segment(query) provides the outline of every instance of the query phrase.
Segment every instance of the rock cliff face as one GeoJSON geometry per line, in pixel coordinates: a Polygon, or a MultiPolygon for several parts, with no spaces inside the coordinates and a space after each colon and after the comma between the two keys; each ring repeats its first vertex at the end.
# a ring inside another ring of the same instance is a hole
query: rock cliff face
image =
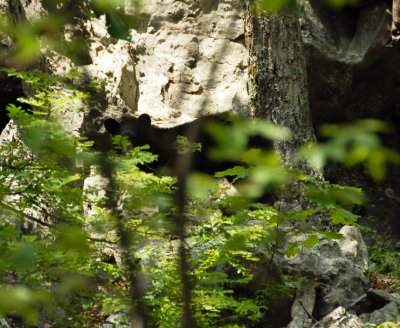
{"type": "Polygon", "coordinates": [[[148,113],[156,120],[167,119],[169,123],[187,121],[199,116],[229,110],[246,111],[248,100],[246,92],[247,60],[246,50],[244,46],[244,27],[241,9],[241,1],[154,1],[148,2],[144,9],[144,14],[149,17],[147,26],[144,31],[132,31],[132,44],[136,47],[137,59],[136,69],[140,93],[137,107],[138,113],[148,113]]]}
{"type": "MultiPolygon", "coordinates": [[[[163,126],[174,125],[189,121],[199,116],[231,110],[247,113],[248,96],[246,91],[247,73],[247,54],[244,45],[244,26],[241,9],[241,1],[147,1],[143,7],[141,28],[131,30],[131,42],[112,40],[107,32],[105,19],[94,20],[86,25],[91,37],[90,55],[93,63],[83,68],[91,77],[104,78],[107,82],[107,114],[118,116],[126,114],[136,115],[147,112],[155,123],[163,126]]],[[[60,71],[56,66],[51,70],[60,71]]]]}

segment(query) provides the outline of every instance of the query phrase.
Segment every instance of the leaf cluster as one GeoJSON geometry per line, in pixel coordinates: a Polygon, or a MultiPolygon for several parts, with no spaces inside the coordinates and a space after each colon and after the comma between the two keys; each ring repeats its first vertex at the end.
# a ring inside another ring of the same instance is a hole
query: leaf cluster
{"type": "MultiPolygon", "coordinates": [[[[65,131],[54,107],[77,98],[85,100],[89,97],[82,93],[58,93],[52,81],[30,73],[17,73],[38,92],[28,101],[36,109],[30,115],[11,103],[8,107],[10,117],[18,124],[21,138],[3,142],[0,154],[0,314],[18,316],[32,325],[42,320],[63,327],[81,327],[94,322],[103,322],[110,314],[120,314],[122,320],[130,321],[130,273],[121,250],[121,230],[130,237],[130,242],[123,251],[137,259],[136,275],[143,276],[145,291],[143,296],[150,327],[179,327],[182,313],[182,285],[176,222],[177,212],[175,192],[177,188],[175,177],[161,176],[140,171],[138,165],[149,165],[158,158],[145,146],[132,149],[123,138],[114,138],[119,150],[100,155],[90,150],[89,143],[65,131]],[[107,179],[102,177],[104,157],[111,163],[112,172],[107,179]],[[109,194],[110,182],[114,185],[112,199],[109,194]],[[92,178],[99,184],[87,185],[92,178]]],[[[334,229],[321,230],[308,223],[316,218],[323,218],[333,225],[356,224],[357,216],[350,211],[366,199],[360,189],[317,180],[301,171],[283,167],[279,154],[263,147],[247,149],[248,140],[257,136],[274,140],[286,140],[291,136],[288,131],[263,121],[238,121],[232,126],[210,125],[209,130],[217,142],[212,156],[239,162],[243,164],[211,176],[195,173],[187,178],[188,199],[186,204],[184,238],[189,257],[191,289],[191,309],[199,327],[252,327],[264,321],[269,305],[278,293],[286,293],[290,298],[297,284],[284,276],[259,280],[259,269],[274,272],[274,258],[278,256],[294,256],[304,248],[315,247],[323,239],[341,239],[334,229]],[[295,197],[304,199],[305,207],[282,207],[278,202],[262,199],[268,193],[276,194],[276,199],[295,197]],[[222,186],[220,177],[232,177],[236,191],[230,192],[232,185],[222,186]]],[[[348,165],[369,165],[380,152],[384,155],[379,167],[398,156],[382,146],[374,135],[384,131],[379,122],[357,123],[352,134],[349,127],[326,128],[325,133],[330,137],[324,144],[312,145],[298,155],[300,160],[319,158],[320,166],[333,158],[348,165]],[[360,157],[358,147],[365,147],[369,150],[360,157]]],[[[180,140],[184,147],[197,151],[198,147],[180,140]]],[[[68,89],[69,83],[56,82],[68,89]]]]}

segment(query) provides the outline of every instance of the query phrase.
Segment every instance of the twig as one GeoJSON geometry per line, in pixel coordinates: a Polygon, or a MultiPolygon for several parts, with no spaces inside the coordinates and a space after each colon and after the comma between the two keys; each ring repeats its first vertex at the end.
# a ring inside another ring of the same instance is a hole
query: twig
{"type": "Polygon", "coordinates": [[[303,304],[303,302],[301,301],[299,301],[299,304],[310,319],[314,321],[313,322],[317,323],[319,321],[313,317],[311,313],[307,310],[303,304]]]}
{"type": "Polygon", "coordinates": [[[8,205],[3,202],[0,202],[0,206],[3,207],[9,211],[10,211],[19,215],[21,215],[30,220],[43,226],[50,227],[54,226],[53,225],[46,222],[40,220],[35,217],[24,212],[20,210],[14,208],[8,205]]]}
{"type": "MultiPolygon", "coordinates": [[[[0,202],[0,207],[2,207],[11,212],[15,213],[24,217],[29,220],[39,224],[39,225],[51,228],[58,229],[57,225],[52,224],[41,220],[35,217],[15,208],[8,205],[3,202],[0,202]]],[[[91,241],[98,242],[106,243],[107,244],[114,245],[118,243],[118,241],[113,241],[101,238],[90,237],[86,238],[91,241]]]]}

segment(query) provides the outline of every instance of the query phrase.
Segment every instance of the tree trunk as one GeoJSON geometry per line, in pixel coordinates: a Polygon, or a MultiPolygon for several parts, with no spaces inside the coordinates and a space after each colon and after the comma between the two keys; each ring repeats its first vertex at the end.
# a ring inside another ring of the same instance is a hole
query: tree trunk
{"type": "Polygon", "coordinates": [[[285,164],[289,164],[290,157],[302,144],[316,140],[310,114],[305,53],[301,36],[298,15],[288,7],[278,14],[273,15],[265,13],[261,16],[253,10],[251,1],[247,1],[245,13],[246,42],[249,53],[249,91],[252,113],[255,117],[267,119],[279,125],[286,126],[292,131],[293,135],[291,141],[276,143],[275,148],[282,153],[285,164]]]}

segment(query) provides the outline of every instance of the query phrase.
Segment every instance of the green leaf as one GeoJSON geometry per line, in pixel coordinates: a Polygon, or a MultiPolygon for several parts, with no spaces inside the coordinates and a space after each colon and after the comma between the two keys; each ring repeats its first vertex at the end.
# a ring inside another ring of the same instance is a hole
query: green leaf
{"type": "Polygon", "coordinates": [[[242,179],[248,176],[249,174],[249,169],[245,167],[241,166],[236,166],[234,167],[223,171],[217,172],[214,175],[214,177],[219,178],[228,177],[226,176],[231,176],[235,177],[233,181],[234,182],[235,182],[240,179],[242,179]]]}
{"type": "Polygon", "coordinates": [[[321,234],[326,238],[329,240],[343,240],[344,238],[345,237],[341,234],[331,231],[320,231],[321,234]]]}
{"type": "Polygon", "coordinates": [[[347,5],[355,5],[359,4],[359,0],[325,0],[330,6],[340,8],[347,5]]]}
{"type": "Polygon", "coordinates": [[[82,178],[81,177],[79,174],[74,174],[76,175],[69,176],[64,178],[60,181],[58,183],[55,187],[54,185],[54,190],[59,189],[64,186],[70,183],[78,180],[82,178]]]}
{"type": "Polygon", "coordinates": [[[300,249],[298,245],[299,244],[292,243],[294,244],[290,244],[287,249],[285,253],[285,254],[287,257],[291,257],[297,255],[299,253],[300,249]]]}
{"type": "Polygon", "coordinates": [[[115,11],[111,12],[106,13],[107,25],[107,29],[111,36],[112,37],[119,39],[125,40],[129,40],[129,36],[130,36],[129,32],[130,26],[129,28],[127,17],[129,16],[124,15],[123,12],[115,11]]]}
{"type": "Polygon", "coordinates": [[[205,199],[210,193],[210,192],[214,190],[214,191],[218,189],[218,185],[215,180],[211,177],[205,174],[195,173],[189,175],[189,177],[187,182],[187,186],[188,192],[190,196],[199,199],[205,199]]]}
{"type": "Polygon", "coordinates": [[[232,236],[226,241],[225,246],[225,247],[231,251],[243,250],[246,247],[247,239],[244,234],[237,234],[232,236]]]}
{"type": "Polygon", "coordinates": [[[257,3],[258,4],[258,8],[262,11],[274,12],[279,10],[289,3],[289,0],[258,0],[257,3]]]}
{"type": "Polygon", "coordinates": [[[17,34],[17,41],[15,45],[16,52],[14,60],[21,63],[30,63],[37,59],[40,55],[40,46],[38,37],[33,33],[36,32],[32,30],[28,24],[24,25],[21,25],[17,34]]]}
{"type": "Polygon", "coordinates": [[[40,291],[29,290],[29,288],[21,286],[10,287],[4,286],[0,286],[0,313],[7,313],[11,315],[19,314],[26,322],[32,325],[36,325],[39,318],[39,312],[40,308],[43,304],[48,303],[49,299],[48,295],[40,291]]]}
{"type": "Polygon", "coordinates": [[[385,153],[381,151],[376,151],[371,153],[368,159],[366,164],[368,171],[374,180],[378,181],[382,181],[385,178],[386,174],[386,163],[385,153]]]}
{"type": "Polygon", "coordinates": [[[86,234],[79,226],[69,226],[65,224],[60,224],[58,227],[58,236],[57,245],[61,251],[73,251],[79,254],[84,255],[89,253],[89,247],[86,234]]]}
{"type": "Polygon", "coordinates": [[[151,149],[149,145],[145,145],[143,146],[135,147],[133,150],[129,151],[129,155],[131,159],[133,159],[134,164],[137,165],[149,164],[152,163],[158,159],[158,155],[153,154],[150,152],[145,150],[151,149]]]}
{"type": "Polygon", "coordinates": [[[319,244],[320,242],[320,241],[319,237],[315,235],[310,235],[306,240],[302,241],[302,244],[303,246],[308,248],[313,247],[319,244]]]}
{"type": "Polygon", "coordinates": [[[337,224],[349,225],[354,224],[357,220],[359,216],[354,214],[353,213],[342,208],[335,208],[331,214],[330,216],[331,218],[332,223],[337,224]]]}
{"type": "Polygon", "coordinates": [[[328,194],[331,199],[336,203],[340,204],[344,206],[361,205],[366,201],[366,197],[362,190],[359,188],[337,185],[336,184],[328,186],[328,194]]]}
{"type": "Polygon", "coordinates": [[[9,104],[7,107],[8,115],[10,118],[11,119],[15,121],[19,124],[25,125],[28,124],[33,119],[31,115],[30,115],[19,106],[17,106],[14,104],[9,104]]]}
{"type": "Polygon", "coordinates": [[[290,218],[299,221],[303,221],[307,219],[316,213],[318,213],[319,209],[315,208],[317,209],[302,210],[294,212],[291,212],[289,215],[290,218]]]}
{"type": "MultiPolygon", "coordinates": [[[[289,140],[291,137],[291,133],[288,128],[279,126],[269,121],[263,120],[257,119],[259,120],[249,120],[245,121],[244,128],[247,131],[248,135],[255,136],[259,135],[265,138],[270,140],[285,141],[289,140]]],[[[282,2],[287,2],[287,0],[282,0],[282,2]]]]}
{"type": "Polygon", "coordinates": [[[238,160],[245,148],[247,143],[247,136],[243,130],[234,126],[226,125],[221,123],[209,121],[205,126],[206,131],[213,139],[216,143],[216,147],[210,150],[210,154],[209,154],[212,159],[223,160],[238,160]]]}
{"type": "Polygon", "coordinates": [[[31,243],[23,242],[16,246],[18,247],[14,250],[13,259],[15,262],[14,263],[17,269],[19,270],[23,270],[32,269],[35,257],[34,250],[34,249],[31,243]]]}
{"type": "Polygon", "coordinates": [[[202,148],[202,147],[201,143],[196,143],[190,142],[188,138],[186,136],[178,135],[176,139],[176,144],[175,146],[178,154],[184,154],[188,152],[190,153],[197,152],[195,151],[201,152],[202,148]]]}

